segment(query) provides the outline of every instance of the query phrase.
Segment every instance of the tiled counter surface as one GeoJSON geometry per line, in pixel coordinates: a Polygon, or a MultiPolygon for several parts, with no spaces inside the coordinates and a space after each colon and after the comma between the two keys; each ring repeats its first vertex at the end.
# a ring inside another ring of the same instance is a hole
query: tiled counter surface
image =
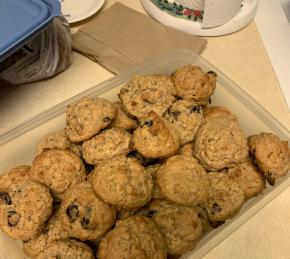
{"type": "MultiPolygon", "coordinates": [[[[290,115],[277,82],[254,22],[252,22],[249,26],[237,33],[222,37],[208,38],[208,45],[202,55],[205,59],[222,71],[251,95],[267,110],[271,113],[286,127],[290,130],[290,115]]],[[[73,63],[67,70],[54,78],[40,82],[12,88],[0,88],[0,132],[5,131],[19,123],[60,102],[110,78],[112,74],[102,67],[77,53],[73,53],[73,63]]],[[[252,259],[256,258],[285,259],[290,258],[290,188],[288,188],[255,216],[206,255],[206,259],[236,259],[243,258],[252,259]]],[[[123,0],[121,2],[139,11],[144,12],[139,1],[123,0]]],[[[103,10],[109,7],[116,0],[107,0],[103,10]]],[[[74,30],[86,22],[83,22],[74,26],[74,30]]]]}

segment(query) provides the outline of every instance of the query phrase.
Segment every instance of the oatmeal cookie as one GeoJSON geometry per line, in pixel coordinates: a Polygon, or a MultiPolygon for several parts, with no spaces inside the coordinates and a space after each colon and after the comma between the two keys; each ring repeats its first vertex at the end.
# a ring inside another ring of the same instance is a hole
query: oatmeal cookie
{"type": "Polygon", "coordinates": [[[216,73],[211,71],[204,73],[201,68],[196,66],[191,65],[187,65],[183,67],[176,70],[172,77],[175,86],[177,91],[177,95],[182,98],[189,100],[193,100],[201,104],[207,104],[210,97],[213,93],[216,87],[216,73]]]}
{"type": "Polygon", "coordinates": [[[271,133],[262,133],[248,137],[248,145],[251,153],[252,153],[259,168],[264,174],[270,184],[273,185],[275,184],[275,180],[282,176],[286,175],[290,168],[290,152],[289,147],[287,141],[280,140],[279,137],[271,133]]]}
{"type": "Polygon", "coordinates": [[[192,250],[200,237],[202,232],[202,225],[200,220],[196,211],[193,207],[187,207],[179,205],[163,200],[153,200],[147,207],[146,205],[147,216],[155,221],[158,226],[163,234],[166,240],[167,245],[169,254],[174,254],[181,255],[192,250]]]}
{"type": "Polygon", "coordinates": [[[152,199],[157,199],[162,198],[161,192],[157,182],[157,176],[160,169],[162,165],[163,164],[158,163],[157,164],[153,164],[146,167],[145,166],[146,173],[147,171],[150,175],[151,174],[153,182],[153,188],[152,199]]]}
{"type": "Polygon", "coordinates": [[[116,227],[111,231],[107,233],[101,241],[99,246],[98,255],[98,259],[110,259],[114,258],[123,259],[139,258],[146,259],[167,259],[167,253],[166,242],[162,234],[154,221],[145,217],[139,216],[133,216],[123,220],[118,221],[116,227]]]}
{"type": "Polygon", "coordinates": [[[176,90],[170,77],[158,75],[151,75],[149,76],[136,76],[132,78],[130,82],[121,88],[119,95],[123,108],[130,114],[138,118],[139,119],[145,116],[152,111],[153,111],[160,116],[162,116],[175,100],[176,90]]]}
{"type": "Polygon", "coordinates": [[[68,234],[64,232],[64,230],[61,225],[59,219],[58,214],[56,213],[52,215],[52,216],[47,222],[41,234],[35,238],[23,242],[23,250],[27,256],[31,258],[35,258],[38,254],[46,248],[48,244],[54,241],[62,239],[66,239],[68,238],[68,234]]]}
{"type": "Polygon", "coordinates": [[[93,172],[92,183],[94,189],[97,194],[102,200],[119,208],[130,209],[141,207],[147,203],[150,199],[152,194],[153,184],[151,175],[145,171],[142,165],[135,159],[122,156],[117,156],[109,160],[104,161],[97,166],[93,172]]]}
{"type": "Polygon", "coordinates": [[[193,152],[194,155],[204,167],[206,169],[209,171],[216,171],[221,169],[226,168],[232,167],[241,162],[245,161],[248,156],[248,150],[246,138],[241,131],[237,122],[223,117],[216,117],[204,122],[199,129],[194,143],[193,152]]]}
{"type": "Polygon", "coordinates": [[[117,220],[122,220],[130,217],[134,215],[139,209],[120,209],[119,211],[118,209],[117,216],[117,220]]]}
{"type": "Polygon", "coordinates": [[[209,120],[213,118],[220,117],[227,118],[232,120],[238,122],[238,120],[236,116],[225,107],[221,106],[210,106],[212,107],[208,107],[204,108],[203,112],[204,118],[205,120],[209,120]]]}
{"type": "Polygon", "coordinates": [[[132,138],[132,146],[143,156],[147,158],[157,158],[168,157],[178,152],[179,146],[179,135],[175,128],[167,121],[152,111],[148,116],[145,117],[141,120],[140,125],[134,132],[132,138]]]}
{"type": "Polygon", "coordinates": [[[53,200],[48,189],[41,184],[33,181],[26,181],[18,184],[14,184],[9,187],[9,189],[0,189],[0,227],[8,236],[14,239],[27,240],[32,239],[39,235],[43,229],[45,223],[52,213],[52,208],[53,200]]]}
{"type": "Polygon", "coordinates": [[[112,122],[115,117],[116,111],[116,107],[112,103],[105,99],[97,97],[94,98],[84,97],[74,104],[69,106],[67,109],[66,116],[67,125],[66,128],[66,133],[70,141],[76,143],[89,139],[100,132],[100,131],[108,126],[112,122]]]}
{"type": "Polygon", "coordinates": [[[115,102],[116,110],[116,116],[112,123],[111,123],[110,127],[115,127],[124,129],[129,131],[137,128],[138,124],[136,120],[132,118],[122,109],[121,104],[120,102],[115,102]]]}
{"type": "Polygon", "coordinates": [[[203,116],[202,107],[192,101],[184,100],[178,100],[173,104],[165,114],[164,118],[172,124],[177,130],[179,134],[180,138],[180,144],[182,145],[193,140],[197,131],[203,120],[203,116]]]}
{"type": "Polygon", "coordinates": [[[75,240],[58,240],[60,241],[55,241],[51,243],[42,251],[34,258],[39,259],[59,259],[57,258],[66,259],[94,259],[94,255],[93,252],[90,247],[83,243],[75,240]]]}
{"type": "Polygon", "coordinates": [[[245,197],[245,199],[249,199],[254,197],[258,195],[263,192],[263,191],[266,187],[266,183],[264,175],[260,172],[257,166],[255,165],[251,159],[249,159],[244,162],[239,164],[232,168],[229,168],[227,174],[234,180],[239,184],[240,188],[244,191],[245,197]]]}
{"type": "Polygon", "coordinates": [[[243,190],[239,187],[238,183],[230,178],[226,173],[220,172],[209,172],[208,176],[210,180],[209,196],[206,205],[206,209],[208,213],[209,219],[213,222],[218,221],[222,221],[230,218],[238,212],[242,206],[244,202],[244,194],[243,190]]]}
{"type": "Polygon", "coordinates": [[[131,134],[127,132],[123,129],[117,128],[110,128],[112,129],[107,129],[103,131],[99,134],[95,136],[91,139],[83,142],[82,146],[83,158],[88,164],[92,164],[96,165],[100,162],[107,159],[111,158],[117,155],[124,155],[128,154],[131,150],[130,146],[131,134]]]}
{"type": "Polygon", "coordinates": [[[42,183],[51,189],[52,194],[56,200],[61,200],[66,190],[70,187],[77,183],[85,180],[86,176],[84,165],[81,159],[73,152],[68,150],[56,149],[47,149],[34,159],[32,167],[30,173],[31,178],[42,183]]]}
{"type": "Polygon", "coordinates": [[[65,135],[65,130],[61,130],[61,131],[53,133],[51,133],[44,137],[38,145],[37,148],[37,152],[38,156],[44,149],[68,149],[75,153],[79,156],[81,156],[81,150],[80,146],[70,142],[66,134],[65,135]]]}
{"type": "Polygon", "coordinates": [[[157,182],[160,188],[161,195],[170,201],[174,202],[181,205],[189,206],[193,206],[198,204],[202,204],[206,201],[208,193],[208,183],[209,185],[207,174],[205,170],[198,162],[195,158],[187,156],[178,155],[169,158],[163,165],[159,171],[157,177],[157,182]]]}
{"type": "Polygon", "coordinates": [[[17,166],[11,169],[7,172],[1,175],[0,176],[0,188],[2,189],[9,188],[12,184],[19,183],[23,181],[24,181],[30,180],[29,173],[31,167],[27,165],[23,165],[21,166],[17,166]]]}
{"type": "Polygon", "coordinates": [[[105,203],[98,198],[91,185],[89,182],[83,182],[77,184],[69,189],[66,193],[60,207],[59,213],[61,221],[63,225],[68,232],[70,237],[76,238],[82,241],[87,240],[92,240],[97,239],[107,232],[114,223],[116,218],[116,212],[115,208],[105,203]]]}

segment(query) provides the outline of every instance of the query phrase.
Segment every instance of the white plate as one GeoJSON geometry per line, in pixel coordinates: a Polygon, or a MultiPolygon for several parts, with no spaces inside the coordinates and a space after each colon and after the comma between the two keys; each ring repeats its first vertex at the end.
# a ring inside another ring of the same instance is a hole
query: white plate
{"type": "Polygon", "coordinates": [[[258,4],[258,0],[243,0],[243,6],[240,12],[231,20],[223,25],[211,28],[202,28],[200,22],[196,22],[187,20],[173,16],[164,11],[162,11],[150,0],[140,0],[145,10],[155,19],[161,23],[167,26],[186,32],[190,34],[201,36],[217,36],[224,35],[232,33],[241,29],[251,22],[256,12],[258,4]]]}
{"type": "Polygon", "coordinates": [[[103,5],[105,1],[106,0],[61,0],[62,12],[64,16],[65,16],[69,23],[72,23],[80,21],[85,19],[96,13],[99,9],[100,10],[103,5]]]}

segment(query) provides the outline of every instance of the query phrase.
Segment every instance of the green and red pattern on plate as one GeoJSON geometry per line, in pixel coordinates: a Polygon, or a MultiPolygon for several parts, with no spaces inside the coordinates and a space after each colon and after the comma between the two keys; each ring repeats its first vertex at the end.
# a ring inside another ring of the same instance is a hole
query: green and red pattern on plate
{"type": "Polygon", "coordinates": [[[195,22],[201,22],[203,18],[204,11],[198,10],[194,10],[183,6],[183,5],[175,3],[174,1],[173,3],[166,1],[168,0],[151,0],[153,4],[159,8],[161,10],[166,12],[171,15],[176,17],[181,18],[195,22]]]}

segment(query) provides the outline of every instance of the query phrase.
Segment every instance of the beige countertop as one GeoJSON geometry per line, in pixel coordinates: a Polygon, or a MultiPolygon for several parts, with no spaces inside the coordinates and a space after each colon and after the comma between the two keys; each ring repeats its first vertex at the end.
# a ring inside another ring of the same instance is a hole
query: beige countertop
{"type": "MultiPolygon", "coordinates": [[[[254,98],[286,127],[290,130],[290,114],[277,82],[260,37],[253,21],[249,26],[238,32],[228,36],[208,38],[208,45],[202,54],[205,59],[215,66],[239,85],[254,98]]],[[[0,88],[0,133],[64,100],[81,92],[113,76],[112,74],[102,67],[79,54],[74,52],[72,65],[64,72],[54,78],[40,82],[11,88],[0,88]]],[[[207,254],[204,258],[209,259],[245,258],[250,259],[258,258],[285,259],[290,258],[290,188],[288,188],[256,215],[207,254]]],[[[137,10],[144,12],[140,2],[135,0],[121,0],[121,2],[137,10]]],[[[103,10],[116,1],[112,0],[107,0],[103,10]]],[[[85,22],[73,26],[74,31],[85,22]]]]}

